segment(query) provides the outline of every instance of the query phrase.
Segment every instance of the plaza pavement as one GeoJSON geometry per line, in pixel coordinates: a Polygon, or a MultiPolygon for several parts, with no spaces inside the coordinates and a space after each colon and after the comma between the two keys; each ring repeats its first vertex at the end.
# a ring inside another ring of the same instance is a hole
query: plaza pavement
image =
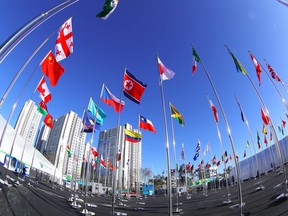
{"type": "MultiPolygon", "coordinates": [[[[39,182],[38,187],[31,178],[31,186],[28,185],[28,177],[25,182],[20,180],[20,186],[16,186],[10,179],[11,186],[8,187],[0,183],[0,215],[7,216],[31,216],[42,216],[82,215],[81,212],[84,208],[84,202],[85,198],[84,194],[80,192],[77,194],[78,198],[77,204],[82,206],[79,208],[71,208],[71,202],[67,200],[71,197],[71,192],[66,188],[61,188],[57,185],[54,189],[52,183],[46,182],[39,182]]],[[[242,207],[244,215],[254,215],[269,216],[288,215],[288,201],[286,198],[278,200],[274,199],[282,193],[286,191],[283,182],[283,174],[280,176],[278,171],[271,171],[266,175],[262,175],[262,179],[265,189],[258,191],[254,190],[259,186],[259,178],[249,180],[242,182],[243,201],[246,205],[242,207]]],[[[204,195],[203,191],[192,192],[191,199],[187,199],[185,194],[179,197],[178,205],[181,212],[177,215],[213,216],[240,215],[239,205],[232,209],[231,206],[239,204],[238,199],[238,189],[237,185],[229,186],[231,195],[230,198],[232,203],[224,205],[223,201],[227,200],[227,189],[224,187],[216,190],[208,190],[208,196],[204,195]]],[[[120,212],[135,216],[153,216],[168,215],[168,200],[166,196],[162,194],[140,199],[137,205],[137,199],[133,197],[128,200],[123,201],[123,205],[119,205],[118,199],[115,205],[115,213],[120,212]]],[[[87,210],[95,213],[95,215],[105,216],[111,215],[111,197],[106,197],[93,195],[87,197],[87,210]]],[[[0,176],[3,180],[3,175],[6,173],[3,167],[0,167],[0,176]]],[[[176,208],[176,197],[173,197],[173,212],[176,208]]],[[[13,178],[18,179],[13,173],[9,173],[13,178]]]]}

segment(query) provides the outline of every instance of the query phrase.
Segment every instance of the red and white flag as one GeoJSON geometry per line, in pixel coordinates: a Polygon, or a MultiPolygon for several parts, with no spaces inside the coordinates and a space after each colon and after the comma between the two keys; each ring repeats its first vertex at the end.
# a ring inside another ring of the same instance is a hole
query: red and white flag
{"type": "Polygon", "coordinates": [[[217,109],[216,108],[210,99],[208,99],[212,110],[213,112],[214,119],[217,124],[219,119],[218,116],[217,109]]]}
{"type": "Polygon", "coordinates": [[[192,76],[197,69],[197,62],[194,56],[194,59],[192,69],[192,76]]]}
{"type": "Polygon", "coordinates": [[[97,157],[98,155],[98,154],[97,150],[93,147],[91,147],[91,152],[95,159],[97,157]]]}
{"type": "Polygon", "coordinates": [[[44,76],[43,76],[39,83],[37,87],[37,89],[40,93],[40,97],[45,104],[49,102],[52,98],[51,94],[49,90],[46,82],[44,76]]]}
{"type": "Polygon", "coordinates": [[[152,122],[148,119],[140,115],[140,123],[139,127],[145,130],[151,131],[155,133],[156,135],[156,131],[154,127],[152,122]]]}
{"type": "Polygon", "coordinates": [[[264,124],[267,125],[269,124],[270,120],[268,116],[263,110],[261,107],[261,113],[262,119],[264,124]]]}
{"type": "Polygon", "coordinates": [[[66,58],[71,54],[69,53],[73,53],[73,42],[72,23],[72,17],[71,17],[62,25],[58,33],[58,37],[56,41],[55,49],[55,53],[56,59],[58,62],[66,58]]]}
{"type": "Polygon", "coordinates": [[[161,82],[165,80],[169,80],[173,78],[175,74],[175,72],[168,68],[163,64],[159,58],[158,56],[157,58],[158,62],[158,66],[160,75],[160,78],[161,82]]]}
{"type": "Polygon", "coordinates": [[[259,83],[260,86],[261,84],[261,74],[262,70],[261,72],[261,66],[257,60],[255,58],[251,52],[250,55],[250,56],[252,60],[256,70],[257,76],[259,83]]]}

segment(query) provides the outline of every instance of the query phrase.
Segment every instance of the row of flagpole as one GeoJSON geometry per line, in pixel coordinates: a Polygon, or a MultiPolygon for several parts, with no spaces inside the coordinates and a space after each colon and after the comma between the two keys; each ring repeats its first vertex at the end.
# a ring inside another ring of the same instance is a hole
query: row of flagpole
{"type": "MultiPolygon", "coordinates": [[[[241,182],[239,178],[239,170],[236,159],[236,155],[233,142],[231,133],[228,122],[226,118],[224,110],[221,104],[221,102],[211,78],[202,61],[197,54],[198,60],[202,65],[214,92],[221,110],[230,142],[234,159],[238,182],[239,182],[238,186],[239,204],[242,213],[242,207],[244,204],[242,197],[241,182]]],[[[163,111],[164,119],[165,135],[166,143],[166,155],[168,174],[168,182],[167,180],[168,188],[168,202],[169,214],[172,215],[172,197],[171,193],[172,189],[171,185],[170,158],[169,145],[167,125],[165,106],[164,91],[162,82],[167,78],[161,78],[161,71],[159,68],[160,72],[160,83],[162,102],[163,111]]],[[[261,96],[250,78],[247,73],[245,74],[251,83],[254,89],[257,94],[264,109],[270,120],[269,122],[275,143],[278,155],[280,159],[281,170],[284,174],[284,182],[286,182],[286,173],[278,139],[275,130],[275,128],[269,115],[268,110],[261,96]]],[[[115,193],[116,169],[116,161],[114,158],[114,162],[113,183],[113,193],[115,193]]],[[[87,192],[88,180],[90,172],[89,166],[90,160],[88,159],[86,178],[86,198],[87,196],[87,192]]],[[[93,141],[94,131],[90,142],[88,142],[89,147],[88,152],[88,156],[90,156],[91,149],[93,141]]],[[[1,62],[6,56],[13,49],[2,52],[1,55],[1,62]]],[[[122,188],[122,175],[121,177],[122,169],[122,162],[119,167],[120,171],[119,181],[120,179],[120,185],[122,188]]],[[[112,212],[114,215],[114,210],[115,194],[113,194],[112,199],[112,212]]],[[[239,62],[227,47],[230,54],[233,59],[235,64],[239,62]]],[[[120,112],[118,112],[117,130],[120,128],[120,112]]],[[[10,114],[12,116],[14,110],[18,102],[17,99],[10,114]]],[[[281,95],[278,90],[277,90],[284,104],[287,108],[285,101],[281,95]]],[[[7,95],[4,96],[1,101],[0,106],[1,107],[7,95]]],[[[4,129],[0,143],[0,147],[3,140],[5,129],[4,129]]],[[[117,142],[119,141],[119,131],[117,131],[117,142]]],[[[119,146],[115,144],[115,154],[119,146]]],[[[175,139],[173,138],[173,148],[175,144],[175,139]]],[[[195,54],[197,53],[193,45],[193,50],[195,50],[195,54]]],[[[8,124],[11,117],[7,119],[8,124]]],[[[121,154],[123,151],[123,147],[121,147],[121,154]]],[[[172,129],[173,136],[174,136],[174,129],[172,129]]],[[[176,150],[173,151],[176,156],[176,150]]],[[[256,152],[254,146],[254,154],[256,152]]],[[[159,65],[159,59],[157,55],[158,61],[159,65]]],[[[257,171],[259,168],[257,164],[257,171]]],[[[21,74],[17,74],[18,77],[21,74]]],[[[248,126],[247,126],[249,131],[249,124],[248,126]]],[[[287,184],[285,188],[287,190],[287,184]]],[[[123,192],[120,190],[120,194],[123,192]]],[[[19,95],[21,96],[22,91],[19,95]]],[[[173,76],[169,78],[168,79],[172,78],[173,76]]],[[[122,93],[121,96],[120,98],[122,98],[122,93]]],[[[26,65],[29,63],[28,61],[26,65]]],[[[270,77],[268,76],[270,79],[272,81],[270,77]]],[[[95,122],[94,128],[96,124],[95,122]]],[[[174,155],[174,161],[175,157],[174,155]]]]}

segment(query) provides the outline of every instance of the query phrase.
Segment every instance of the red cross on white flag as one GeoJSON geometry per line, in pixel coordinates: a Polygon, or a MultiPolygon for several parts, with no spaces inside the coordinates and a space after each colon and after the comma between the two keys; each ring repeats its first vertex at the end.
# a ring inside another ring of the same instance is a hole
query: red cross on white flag
{"type": "Polygon", "coordinates": [[[71,17],[61,26],[59,31],[58,33],[58,37],[56,41],[55,50],[55,55],[57,62],[58,62],[64,59],[70,55],[70,53],[73,53],[73,42],[72,23],[72,17],[71,17]]]}

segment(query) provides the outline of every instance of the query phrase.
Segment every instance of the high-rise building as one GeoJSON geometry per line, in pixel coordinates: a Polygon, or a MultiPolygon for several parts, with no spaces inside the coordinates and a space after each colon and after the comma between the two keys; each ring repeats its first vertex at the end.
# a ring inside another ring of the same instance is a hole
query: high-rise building
{"type": "Polygon", "coordinates": [[[46,150],[47,146],[48,139],[51,131],[51,128],[48,127],[44,124],[43,123],[39,131],[38,132],[36,141],[35,146],[36,149],[43,154],[44,154],[45,150],[46,150]]]}
{"type": "Polygon", "coordinates": [[[26,143],[26,145],[29,145],[34,146],[35,139],[37,135],[37,131],[42,117],[42,114],[37,111],[37,106],[36,106],[34,101],[30,100],[28,100],[23,107],[19,116],[18,117],[15,127],[15,129],[19,135],[21,135],[24,139],[26,143]]]}
{"type": "Polygon", "coordinates": [[[133,129],[130,124],[127,123],[123,126],[119,126],[119,138],[117,141],[117,128],[114,128],[100,132],[98,143],[98,151],[99,155],[98,157],[100,162],[101,156],[104,160],[108,168],[105,169],[98,167],[96,171],[96,181],[101,183],[105,186],[112,187],[112,178],[113,172],[109,168],[107,164],[108,159],[113,164],[119,150],[122,152],[121,156],[121,160],[117,162],[116,186],[125,189],[130,188],[128,189],[136,188],[137,184],[141,183],[142,175],[141,177],[142,159],[142,142],[134,143],[129,142],[125,140],[125,129],[126,129],[140,133],[137,129],[133,129]],[[101,170],[101,172],[98,171],[101,170]],[[122,173],[122,175],[119,174],[122,173]]]}
{"type": "Polygon", "coordinates": [[[82,161],[84,150],[86,135],[85,133],[81,132],[82,128],[82,122],[78,115],[72,111],[62,116],[54,121],[54,126],[49,135],[45,151],[44,152],[45,157],[53,164],[56,166],[57,170],[56,176],[65,179],[69,179],[74,177],[76,172],[76,166],[77,168],[77,179],[81,178],[80,177],[82,161]],[[68,156],[68,149],[70,149],[71,157],[68,156]]]}

